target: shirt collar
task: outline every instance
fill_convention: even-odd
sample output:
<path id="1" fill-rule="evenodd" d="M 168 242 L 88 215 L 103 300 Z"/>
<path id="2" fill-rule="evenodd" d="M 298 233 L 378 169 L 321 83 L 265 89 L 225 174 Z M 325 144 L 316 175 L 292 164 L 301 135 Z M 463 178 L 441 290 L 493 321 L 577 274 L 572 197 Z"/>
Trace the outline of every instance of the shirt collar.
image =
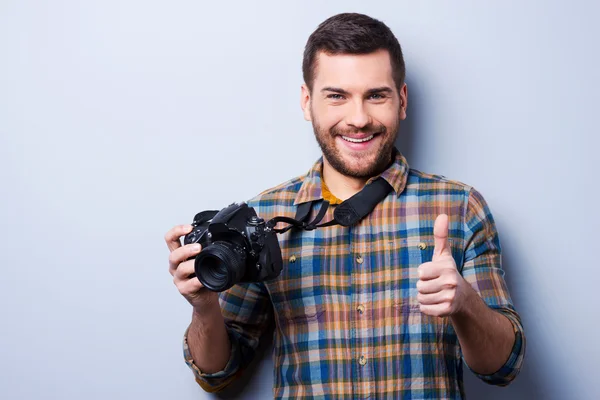
<path id="1" fill-rule="evenodd" d="M 295 198 L 294 205 L 323 199 L 322 188 L 322 177 L 323 157 L 320 157 L 310 169 L 304 179 L 302 185 Z M 384 172 L 377 176 L 371 178 L 367 181 L 367 185 L 375 179 L 381 177 L 387 181 L 392 187 L 397 196 L 401 194 L 405 187 L 409 169 L 407 161 L 403 155 L 395 148 L 393 155 L 394 159 L 392 163 Z"/>

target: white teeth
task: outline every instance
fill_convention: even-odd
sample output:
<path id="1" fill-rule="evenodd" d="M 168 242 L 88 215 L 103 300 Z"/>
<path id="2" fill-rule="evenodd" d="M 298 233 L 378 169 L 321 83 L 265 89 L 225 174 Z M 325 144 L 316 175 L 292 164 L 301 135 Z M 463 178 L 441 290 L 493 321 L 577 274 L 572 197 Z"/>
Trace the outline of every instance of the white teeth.
<path id="1" fill-rule="evenodd" d="M 357 139 L 344 136 L 342 136 L 343 139 L 350 142 L 355 143 L 360 143 L 365 142 L 371 140 L 374 136 L 375 135 L 371 135 L 362 139 Z"/>

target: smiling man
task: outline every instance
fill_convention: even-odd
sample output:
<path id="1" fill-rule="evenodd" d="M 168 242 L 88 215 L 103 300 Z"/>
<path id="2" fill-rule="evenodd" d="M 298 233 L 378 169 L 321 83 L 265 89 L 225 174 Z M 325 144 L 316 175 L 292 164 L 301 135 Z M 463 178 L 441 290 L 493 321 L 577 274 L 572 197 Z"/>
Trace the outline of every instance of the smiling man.
<path id="1" fill-rule="evenodd" d="M 323 221 L 333 220 L 335 207 L 378 180 L 386 181 L 389 191 L 367 216 L 352 226 L 335 225 L 308 231 L 289 231 L 278 236 L 284 262 L 282 273 L 274 280 L 236 285 L 219 294 L 208 290 L 193 276 L 194 261 L 185 261 L 202 250 L 196 245 L 181 246 L 180 237 L 191 231 L 189 224 L 176 226 L 164 237 L 170 250 L 169 268 L 179 291 L 193 306 L 192 321 L 184 336 L 184 355 L 199 384 L 207 391 L 217 391 L 234 380 L 250 363 L 259 340 L 274 318 L 274 398 L 347 399 L 364 398 L 463 399 L 463 360 L 476 375 L 487 383 L 498 385 L 510 384 L 520 370 L 525 350 L 525 338 L 520 318 L 513 305 L 503 277 L 500 243 L 493 218 L 483 196 L 468 185 L 414 170 L 394 145 L 402 119 L 406 118 L 408 95 L 402 51 L 392 32 L 382 22 L 360 14 L 338 14 L 323 22 L 307 41 L 303 62 L 304 84 L 301 90 L 301 105 L 306 119 L 312 122 L 314 133 L 323 155 L 307 173 L 262 193 L 248 203 L 266 220 L 279 216 L 294 217 L 300 207 L 309 203 L 311 219 L 329 203 Z"/>

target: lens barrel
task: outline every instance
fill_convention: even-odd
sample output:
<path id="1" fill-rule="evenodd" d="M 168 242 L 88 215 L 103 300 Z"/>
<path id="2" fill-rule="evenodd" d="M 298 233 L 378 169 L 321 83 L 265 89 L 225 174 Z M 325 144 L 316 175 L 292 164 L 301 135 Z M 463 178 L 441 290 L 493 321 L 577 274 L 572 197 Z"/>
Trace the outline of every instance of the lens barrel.
<path id="1" fill-rule="evenodd" d="M 243 251 L 236 251 L 237 245 L 228 242 L 220 241 L 216 241 L 201 251 L 196 258 L 195 263 L 195 269 L 196 275 L 202 284 L 211 291 L 220 292 L 226 290 L 241 280 L 244 275 L 246 257 Z"/>

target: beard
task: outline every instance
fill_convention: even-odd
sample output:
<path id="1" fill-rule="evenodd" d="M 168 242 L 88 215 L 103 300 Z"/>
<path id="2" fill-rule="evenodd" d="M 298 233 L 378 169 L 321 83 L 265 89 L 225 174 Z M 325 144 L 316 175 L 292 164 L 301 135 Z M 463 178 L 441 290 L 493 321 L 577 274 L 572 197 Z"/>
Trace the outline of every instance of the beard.
<path id="1" fill-rule="evenodd" d="M 388 129 L 385 125 L 377 123 L 368 125 L 360 129 L 342 129 L 336 126 L 326 129 L 321 128 L 317 120 L 313 117 L 313 128 L 315 136 L 325 158 L 334 169 L 343 175 L 354 178 L 367 179 L 380 174 L 387 168 L 392 160 L 394 145 L 398 133 L 399 123 L 399 119 Z M 343 155 L 336 145 L 336 136 L 350 136 L 355 135 L 360 132 L 367 135 L 376 134 L 380 139 L 379 147 L 365 152 L 359 151 L 352 152 L 345 158 L 353 158 L 356 162 L 352 164 L 347 160 L 345 160 Z"/>

